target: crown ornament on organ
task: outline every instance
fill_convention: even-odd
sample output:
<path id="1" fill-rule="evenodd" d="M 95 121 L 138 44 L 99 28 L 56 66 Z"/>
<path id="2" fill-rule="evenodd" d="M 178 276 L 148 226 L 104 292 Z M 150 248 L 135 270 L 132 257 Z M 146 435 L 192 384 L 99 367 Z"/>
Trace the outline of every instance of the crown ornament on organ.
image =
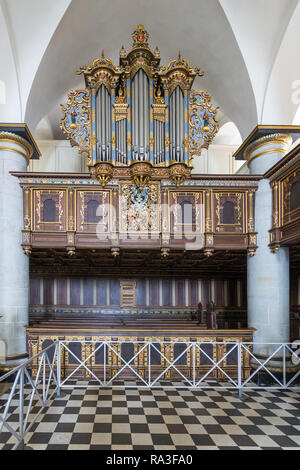
<path id="1" fill-rule="evenodd" d="M 90 66 L 81 67 L 76 74 L 84 74 L 86 88 L 71 92 L 67 103 L 63 108 L 64 115 L 61 126 L 73 146 L 77 146 L 81 154 L 88 155 L 88 163 L 92 177 L 96 177 L 103 187 L 123 169 L 128 168 L 128 176 L 141 185 L 145 184 L 152 178 L 158 178 L 163 170 L 175 184 L 182 184 L 191 172 L 191 160 L 196 155 L 201 155 L 201 148 L 207 148 L 217 131 L 216 111 L 211 104 L 211 97 L 203 91 L 192 89 L 195 78 L 204 75 L 198 67 L 191 66 L 181 53 L 165 67 L 160 64 L 160 52 L 157 46 L 152 52 L 149 42 L 149 34 L 141 23 L 131 35 L 133 41 L 131 50 L 127 53 L 123 45 L 120 50 L 119 64 L 115 65 L 102 51 L 99 58 L 95 59 Z"/>

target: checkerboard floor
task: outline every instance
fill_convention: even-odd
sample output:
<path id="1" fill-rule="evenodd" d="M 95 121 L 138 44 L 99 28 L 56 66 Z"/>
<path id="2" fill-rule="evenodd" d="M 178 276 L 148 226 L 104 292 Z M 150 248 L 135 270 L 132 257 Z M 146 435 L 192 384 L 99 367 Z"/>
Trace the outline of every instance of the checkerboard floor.
<path id="1" fill-rule="evenodd" d="M 125 389 L 121 387 L 117 389 L 81 389 L 63 390 L 64 396 L 54 399 L 39 417 L 26 437 L 25 443 L 35 450 L 190 450 L 226 450 L 257 450 L 261 449 L 288 450 L 300 450 L 300 393 L 295 391 L 246 391 L 241 401 L 234 391 L 216 389 L 208 390 L 168 389 Z M 10 433 L 4 431 L 0 435 L 0 449 L 10 450 L 15 442 Z M 18 421 L 17 406 L 14 407 L 9 419 L 10 424 L 16 427 Z"/>

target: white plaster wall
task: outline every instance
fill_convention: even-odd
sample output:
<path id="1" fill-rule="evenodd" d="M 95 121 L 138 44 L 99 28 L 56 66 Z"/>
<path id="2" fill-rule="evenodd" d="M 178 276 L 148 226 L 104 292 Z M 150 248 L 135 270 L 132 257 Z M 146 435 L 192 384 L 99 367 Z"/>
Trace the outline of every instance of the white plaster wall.
<path id="1" fill-rule="evenodd" d="M 42 155 L 39 160 L 31 160 L 28 171 L 46 172 L 56 172 L 60 173 L 67 172 L 88 172 L 88 168 L 86 165 L 86 159 L 80 155 L 79 155 L 77 147 L 71 147 L 70 142 L 66 140 L 44 140 L 40 141 L 36 141 Z"/>
<path id="2" fill-rule="evenodd" d="M 194 169 L 191 174 L 234 174 L 242 166 L 244 162 L 236 161 L 233 159 L 233 155 L 239 146 L 233 145 L 215 145 L 211 144 L 208 150 L 203 150 L 200 156 L 194 157 L 193 162 Z"/>
<path id="3" fill-rule="evenodd" d="M 40 160 L 31 160 L 28 171 L 46 172 L 81 172 L 88 173 L 88 168 L 86 165 L 87 160 L 83 157 L 79 155 L 76 147 L 72 148 L 68 140 L 37 140 L 37 144 L 42 154 Z M 242 166 L 244 162 L 236 162 L 232 157 L 237 148 L 235 145 L 211 145 L 208 150 L 203 150 L 201 155 L 194 158 L 193 163 L 194 167 L 193 174 L 233 174 Z"/>

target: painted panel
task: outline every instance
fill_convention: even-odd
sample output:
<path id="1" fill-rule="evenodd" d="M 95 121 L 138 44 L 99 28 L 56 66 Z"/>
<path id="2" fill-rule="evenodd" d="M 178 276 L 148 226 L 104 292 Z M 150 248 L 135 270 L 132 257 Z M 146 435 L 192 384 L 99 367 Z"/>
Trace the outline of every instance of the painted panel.
<path id="1" fill-rule="evenodd" d="M 146 281 L 143 279 L 139 279 L 138 281 L 137 279 L 136 290 L 136 305 L 139 307 L 146 306 Z"/>
<path id="2" fill-rule="evenodd" d="M 113 279 L 111 280 L 110 281 L 110 306 L 120 306 L 120 281 L 118 280 Z"/>
<path id="3" fill-rule="evenodd" d="M 62 306 L 67 304 L 67 279 L 63 278 L 59 278 L 58 280 L 57 278 L 57 305 Z"/>
<path id="4" fill-rule="evenodd" d="M 150 307 L 154 307 L 159 306 L 159 281 L 156 279 L 151 279 L 150 282 Z"/>
<path id="5" fill-rule="evenodd" d="M 83 301 L 85 306 L 92 306 L 93 304 L 93 279 L 87 278 L 89 279 L 84 279 L 83 288 Z"/>
<path id="6" fill-rule="evenodd" d="M 40 279 L 38 278 L 31 278 L 30 283 L 30 304 L 33 305 L 40 305 Z"/>
<path id="7" fill-rule="evenodd" d="M 44 279 L 43 285 L 44 287 L 44 305 L 47 306 L 53 306 L 54 304 L 54 280 L 52 279 Z"/>
<path id="8" fill-rule="evenodd" d="M 198 281 L 196 280 L 189 280 L 189 305 L 193 307 L 196 307 L 198 303 Z"/>
<path id="9" fill-rule="evenodd" d="M 97 289 L 96 296 L 96 300 L 97 306 L 107 306 L 106 293 L 107 280 L 103 279 L 98 279 L 96 285 L 96 291 Z"/>
<path id="10" fill-rule="evenodd" d="M 206 306 L 211 297 L 211 289 L 210 287 L 211 281 L 207 279 L 203 279 L 205 280 L 202 280 L 202 303 L 204 307 Z"/>
<path id="11" fill-rule="evenodd" d="M 163 306 L 167 307 L 171 307 L 172 305 L 172 285 L 171 280 L 163 280 L 162 283 L 162 300 Z"/>
<path id="12" fill-rule="evenodd" d="M 224 306 L 224 282 L 225 281 L 217 279 L 219 280 L 216 280 L 216 305 L 219 306 Z"/>
<path id="13" fill-rule="evenodd" d="M 74 278 L 76 279 L 71 279 L 70 286 L 70 304 L 73 306 L 79 306 L 80 304 L 80 279 Z"/>
<path id="14" fill-rule="evenodd" d="M 183 280 L 176 280 L 176 284 L 175 282 L 176 288 L 176 306 L 185 306 L 185 281 Z"/>

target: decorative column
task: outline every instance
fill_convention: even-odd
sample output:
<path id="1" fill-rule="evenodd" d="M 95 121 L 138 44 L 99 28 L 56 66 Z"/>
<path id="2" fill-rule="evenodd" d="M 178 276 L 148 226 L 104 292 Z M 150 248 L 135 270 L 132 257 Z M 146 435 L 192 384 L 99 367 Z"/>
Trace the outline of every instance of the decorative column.
<path id="1" fill-rule="evenodd" d="M 22 248 L 23 210 L 23 193 L 17 178 L 11 175 L 11 171 L 26 171 L 29 161 L 33 154 L 33 148 L 25 139 L 12 132 L 0 132 L 0 261 L 0 338 L 6 345 L 6 366 L 14 366 L 19 359 L 26 357 L 26 333 L 25 328 L 28 323 L 29 271 L 29 261 Z"/>
<path id="2" fill-rule="evenodd" d="M 254 341 L 258 343 L 280 343 L 289 341 L 289 248 L 279 248 L 278 252 L 272 253 L 269 246 L 270 240 L 270 230 L 272 226 L 272 216 L 273 212 L 272 201 L 272 190 L 269 180 L 262 178 L 255 196 L 255 232 L 257 232 L 257 244 L 258 248 L 255 255 L 248 258 L 247 272 L 248 300 L 248 328 L 255 328 Z M 291 136 L 280 134 L 273 134 L 258 139 L 246 148 L 244 155 L 247 160 L 251 174 L 263 174 L 281 159 L 289 150 L 292 140 Z M 274 348 L 260 347 L 258 352 L 262 355 L 273 352 Z"/>
<path id="3" fill-rule="evenodd" d="M 213 246 L 214 242 L 213 233 L 212 210 L 212 203 L 213 193 L 210 189 L 205 192 L 205 245 L 204 252 L 205 256 L 209 257 L 213 255 L 214 250 Z"/>
<path id="4" fill-rule="evenodd" d="M 67 236 L 67 252 L 69 256 L 73 256 L 75 253 L 75 215 L 74 210 L 75 206 L 74 197 L 75 191 L 74 193 L 74 188 L 69 188 L 68 191 L 68 215 Z"/>
<path id="5" fill-rule="evenodd" d="M 162 193 L 162 207 L 161 230 L 161 246 L 162 244 L 161 251 L 163 257 L 165 257 L 169 255 L 170 249 L 169 244 L 170 246 L 170 216 L 169 211 L 170 211 L 168 199 L 168 192 L 165 188 Z"/>

